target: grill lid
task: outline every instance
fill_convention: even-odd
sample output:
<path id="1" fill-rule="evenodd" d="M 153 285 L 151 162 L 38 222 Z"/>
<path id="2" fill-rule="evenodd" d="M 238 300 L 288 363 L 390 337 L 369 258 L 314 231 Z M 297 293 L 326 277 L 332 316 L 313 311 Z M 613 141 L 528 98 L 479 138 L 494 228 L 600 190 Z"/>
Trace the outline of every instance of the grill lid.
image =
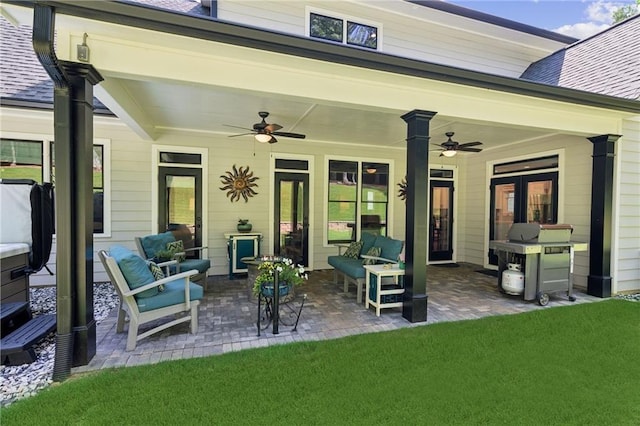
<path id="1" fill-rule="evenodd" d="M 515 242 L 538 243 L 561 242 L 569 242 L 574 228 L 568 224 L 550 224 L 528 223 L 514 223 L 508 232 L 507 237 L 509 241 Z"/>

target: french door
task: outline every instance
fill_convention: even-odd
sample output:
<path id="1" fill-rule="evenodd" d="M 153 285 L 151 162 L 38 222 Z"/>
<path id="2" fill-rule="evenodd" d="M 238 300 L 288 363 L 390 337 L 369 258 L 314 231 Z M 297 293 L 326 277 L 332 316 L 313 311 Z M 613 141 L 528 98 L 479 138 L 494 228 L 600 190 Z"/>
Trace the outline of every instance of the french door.
<path id="1" fill-rule="evenodd" d="M 491 196 L 490 211 L 490 240 L 507 240 L 507 234 L 513 223 L 557 223 L 558 213 L 558 176 L 557 172 L 495 178 L 491 180 L 490 192 Z M 493 250 L 489 250 L 489 263 L 497 266 L 497 257 Z"/>
<path id="2" fill-rule="evenodd" d="M 444 261 L 453 259 L 453 189 L 454 191 L 453 181 L 446 181 L 430 180 L 430 187 L 429 244 L 429 261 Z"/>
<path id="3" fill-rule="evenodd" d="M 168 230 L 177 231 L 186 248 L 202 246 L 202 170 L 198 168 L 159 167 L 158 182 L 158 233 Z M 199 251 L 194 251 L 192 255 L 197 255 Z"/>
<path id="4" fill-rule="evenodd" d="M 309 209 L 309 177 L 308 173 L 276 172 L 275 177 L 274 205 L 275 209 L 274 239 L 275 245 L 274 249 L 276 254 L 289 257 L 297 264 L 308 266 L 309 249 L 308 245 Z"/>

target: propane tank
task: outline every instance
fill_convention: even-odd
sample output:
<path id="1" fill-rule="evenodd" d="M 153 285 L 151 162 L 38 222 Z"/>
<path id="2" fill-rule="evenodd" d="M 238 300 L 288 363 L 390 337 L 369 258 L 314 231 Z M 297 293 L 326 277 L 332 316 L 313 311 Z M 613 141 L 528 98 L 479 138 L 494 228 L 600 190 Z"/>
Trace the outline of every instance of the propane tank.
<path id="1" fill-rule="evenodd" d="M 524 274 L 521 270 L 521 265 L 516 263 L 510 263 L 507 265 L 508 269 L 504 270 L 502 274 L 502 287 L 507 294 L 515 295 L 519 295 L 523 294 L 524 290 Z"/>

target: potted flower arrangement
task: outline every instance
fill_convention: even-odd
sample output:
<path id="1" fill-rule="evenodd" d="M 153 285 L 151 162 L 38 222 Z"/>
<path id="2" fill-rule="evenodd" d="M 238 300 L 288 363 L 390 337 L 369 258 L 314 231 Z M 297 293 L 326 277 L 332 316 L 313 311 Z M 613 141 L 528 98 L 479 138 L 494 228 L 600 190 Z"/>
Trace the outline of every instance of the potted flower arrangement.
<path id="1" fill-rule="evenodd" d="M 255 259 L 262 261 L 258 267 L 259 273 L 255 280 L 253 288 L 253 294 L 257 296 L 261 293 L 266 296 L 272 296 L 274 291 L 275 270 L 278 272 L 279 288 L 280 295 L 287 295 L 294 286 L 301 285 L 308 277 L 302 265 L 295 265 L 291 259 L 284 257 L 270 257 L 268 258 L 261 258 Z"/>

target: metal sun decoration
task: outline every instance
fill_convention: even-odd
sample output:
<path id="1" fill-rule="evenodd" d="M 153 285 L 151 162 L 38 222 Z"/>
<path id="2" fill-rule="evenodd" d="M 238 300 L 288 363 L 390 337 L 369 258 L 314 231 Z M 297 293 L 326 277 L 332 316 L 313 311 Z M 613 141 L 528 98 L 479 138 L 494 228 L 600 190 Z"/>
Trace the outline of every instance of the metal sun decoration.
<path id="1" fill-rule="evenodd" d="M 399 186 L 398 195 L 399 198 L 406 201 L 407 193 L 407 184 L 406 177 L 404 177 L 401 182 L 397 184 Z"/>
<path id="2" fill-rule="evenodd" d="M 236 168 L 235 163 L 232 168 L 233 172 L 226 171 L 226 175 L 221 175 L 220 178 L 224 186 L 220 187 L 220 190 L 227 191 L 226 195 L 230 198 L 230 202 L 239 201 L 241 196 L 247 202 L 249 198 L 258 193 L 251 188 L 259 186 L 254 182 L 260 178 L 253 176 L 253 172 L 249 172 L 249 166 Z"/>

